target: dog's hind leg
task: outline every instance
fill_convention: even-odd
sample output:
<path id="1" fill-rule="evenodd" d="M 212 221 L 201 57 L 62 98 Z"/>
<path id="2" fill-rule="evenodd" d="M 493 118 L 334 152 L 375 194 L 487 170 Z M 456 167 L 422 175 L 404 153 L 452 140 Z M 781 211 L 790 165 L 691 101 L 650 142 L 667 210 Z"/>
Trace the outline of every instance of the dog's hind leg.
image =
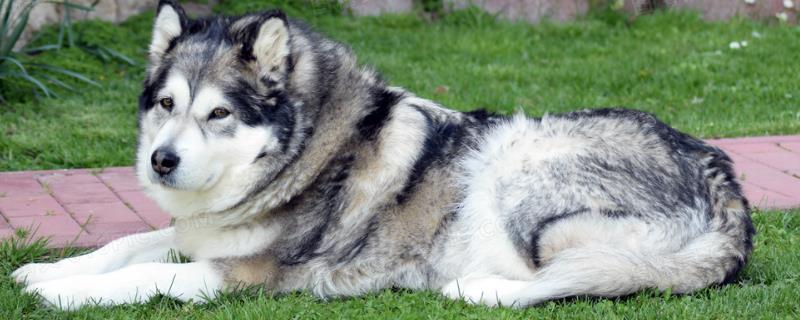
<path id="1" fill-rule="evenodd" d="M 564 249 L 552 256 L 548 263 L 536 272 L 531 280 L 520 281 L 493 277 L 461 278 L 441 288 L 444 295 L 476 304 L 522 307 L 533 305 L 549 300 L 574 296 L 614 297 L 627 295 L 646 288 L 662 290 L 670 289 L 675 293 L 689 293 L 714 284 L 724 283 L 740 267 L 738 252 L 731 243 L 736 241 L 723 233 L 711 232 L 697 237 L 676 252 L 651 253 L 600 245 L 588 246 Z"/>
<path id="2" fill-rule="evenodd" d="M 175 245 L 175 229 L 172 227 L 149 232 L 130 235 L 115 240 L 93 252 L 80 256 L 64 259 L 54 263 L 31 263 L 23 266 L 13 272 L 12 277 L 18 282 L 25 282 L 29 284 L 79 275 L 99 274 L 115 270 L 129 265 L 147 262 L 161 261 L 167 259 L 171 250 Z"/>

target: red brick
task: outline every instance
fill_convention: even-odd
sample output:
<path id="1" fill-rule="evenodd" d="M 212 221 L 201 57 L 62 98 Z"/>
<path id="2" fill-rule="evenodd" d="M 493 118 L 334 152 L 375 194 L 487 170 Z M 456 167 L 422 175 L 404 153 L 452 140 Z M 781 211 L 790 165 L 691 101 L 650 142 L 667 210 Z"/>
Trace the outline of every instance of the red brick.
<path id="1" fill-rule="evenodd" d="M 82 224 L 87 222 L 92 223 L 127 222 L 137 222 L 142 220 L 137 215 L 121 202 L 116 202 L 94 203 L 82 203 L 64 204 L 65 208 L 69 211 L 76 220 Z"/>
<path id="2" fill-rule="evenodd" d="M 780 170 L 785 171 L 789 170 L 800 169 L 800 153 L 793 153 L 785 150 L 781 152 L 759 153 L 747 154 L 745 157 L 755 160 L 761 163 Z"/>
<path id="3" fill-rule="evenodd" d="M 57 171 L 54 173 L 37 173 L 36 175 L 38 179 L 42 184 L 53 185 L 70 185 L 92 183 L 100 182 L 89 170 L 85 169 L 75 169 L 77 170 Z"/>
<path id="4" fill-rule="evenodd" d="M 800 180 L 788 174 L 782 172 L 778 170 L 759 163 L 748 163 L 737 167 L 744 175 L 743 182 L 755 185 L 767 190 L 770 190 L 787 197 L 800 198 Z"/>
<path id="5" fill-rule="evenodd" d="M 135 174 L 133 168 L 128 167 L 124 168 L 112 168 L 104 171 L 97 176 L 107 185 L 111 187 L 115 192 L 138 191 L 141 189 Z"/>
<path id="6" fill-rule="evenodd" d="M 781 142 L 780 145 L 782 147 L 790 150 L 793 152 L 800 154 L 800 142 Z"/>
<path id="7" fill-rule="evenodd" d="M 776 143 L 743 143 L 741 144 L 737 144 L 727 145 L 723 147 L 723 150 L 729 151 L 737 153 L 744 155 L 749 155 L 759 153 L 776 153 L 785 152 L 785 150 L 780 148 Z"/>
<path id="8" fill-rule="evenodd" d="M 743 190 L 747 198 L 752 206 L 760 208 L 782 208 L 780 209 L 789 208 L 800 207 L 800 197 L 788 197 L 769 190 L 767 190 L 755 185 L 747 183 L 742 183 Z"/>
<path id="9" fill-rule="evenodd" d="M 16 172 L 12 173 L 0 173 L 0 197 L 39 195 L 46 194 L 46 192 L 34 176 L 33 172 Z"/>
<path id="10" fill-rule="evenodd" d="M 9 217 L 45 216 L 62 215 L 68 215 L 63 208 L 52 196 L 44 194 L 46 195 L 20 196 L 8 197 L 0 198 L 0 211 L 4 216 Z"/>
<path id="11" fill-rule="evenodd" d="M 166 228 L 170 226 L 172 217 L 168 214 L 162 211 L 153 212 L 152 211 L 138 212 L 138 214 L 150 225 L 156 229 Z"/>
<path id="12" fill-rule="evenodd" d="M 50 237 L 48 243 L 48 247 L 53 248 L 73 248 L 77 247 L 86 248 L 97 247 L 96 243 L 97 241 L 95 236 L 87 234 L 85 231 L 77 236 L 73 235 L 58 235 Z"/>
<path id="13" fill-rule="evenodd" d="M 751 137 L 735 138 L 731 138 L 708 140 L 707 142 L 715 145 L 720 144 L 748 144 L 757 143 L 755 144 L 763 143 L 772 144 L 790 142 L 800 142 L 800 135 L 794 135 L 792 136 L 773 136 Z"/>
<path id="14" fill-rule="evenodd" d="M 13 237 L 15 233 L 15 231 L 13 228 L 6 226 L 2 227 L 0 227 L 0 240 L 4 240 Z"/>
<path id="15" fill-rule="evenodd" d="M 736 153 L 729 152 L 728 154 L 733 162 L 734 166 L 734 170 L 738 178 L 745 178 L 746 180 L 747 174 L 746 169 L 759 164 L 755 161 L 750 159 Z"/>
<path id="16" fill-rule="evenodd" d="M 94 235 L 103 234 L 128 234 L 139 233 L 153 230 L 153 228 L 144 222 L 140 220 L 133 222 L 119 222 L 97 223 L 91 223 L 84 227 L 89 233 Z"/>
<path id="17" fill-rule="evenodd" d="M 116 195 L 104 184 L 98 180 L 97 182 L 93 183 L 71 184 L 66 184 L 62 183 L 56 184 L 50 186 L 52 193 L 60 203 L 65 204 L 111 203 L 119 201 Z"/>
<path id="18" fill-rule="evenodd" d="M 143 211 L 161 211 L 160 207 L 156 204 L 154 200 L 150 199 L 147 195 L 140 191 L 128 191 L 124 192 L 119 192 L 118 194 L 119 198 L 127 204 L 131 206 L 134 210 L 138 212 Z"/>
<path id="19" fill-rule="evenodd" d="M 119 197 L 126 203 L 131 206 L 136 213 L 152 226 L 158 228 L 169 226 L 171 218 L 171 216 L 162 210 L 155 202 L 140 191 L 130 191 L 128 192 L 122 192 L 118 193 Z"/>
<path id="20" fill-rule="evenodd" d="M 12 227 L 16 228 L 29 229 L 35 232 L 34 237 L 56 236 L 65 237 L 74 237 L 82 231 L 80 227 L 70 216 L 40 216 L 36 217 L 10 217 L 8 218 Z"/>

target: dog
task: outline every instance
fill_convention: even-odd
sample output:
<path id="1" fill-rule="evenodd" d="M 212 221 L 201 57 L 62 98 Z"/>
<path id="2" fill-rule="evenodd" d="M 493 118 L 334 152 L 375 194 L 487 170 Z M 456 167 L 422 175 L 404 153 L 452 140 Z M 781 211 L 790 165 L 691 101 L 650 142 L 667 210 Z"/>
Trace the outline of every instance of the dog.
<path id="1" fill-rule="evenodd" d="M 387 288 L 435 290 L 450 298 L 487 306 L 528 307 L 553 299 L 575 296 L 618 297 L 649 288 L 683 294 L 734 281 L 751 253 L 754 231 L 747 202 L 733 172 L 731 159 L 721 150 L 669 127 L 648 113 L 625 109 L 594 109 L 534 118 L 497 115 L 482 111 L 456 112 L 384 82 L 374 70 L 359 65 L 350 50 L 275 10 L 241 16 L 189 19 L 176 0 L 159 2 L 149 52 L 149 66 L 138 108 L 137 176 L 146 193 L 175 218 L 170 228 L 122 237 L 93 252 L 53 263 L 27 264 L 11 275 L 56 308 L 75 309 L 88 304 L 112 305 L 142 302 L 157 294 L 198 302 L 241 286 L 260 286 L 269 292 L 308 291 L 321 298 L 356 296 Z M 164 258 L 176 251 L 191 258 L 191 263 L 173 263 Z"/>

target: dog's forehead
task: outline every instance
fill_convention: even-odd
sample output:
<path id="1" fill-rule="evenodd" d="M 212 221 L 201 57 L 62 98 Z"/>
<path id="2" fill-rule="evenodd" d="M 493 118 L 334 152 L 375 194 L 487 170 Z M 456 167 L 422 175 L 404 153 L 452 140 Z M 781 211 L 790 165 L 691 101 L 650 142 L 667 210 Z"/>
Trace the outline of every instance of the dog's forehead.
<path id="1" fill-rule="evenodd" d="M 172 69 L 173 68 L 183 74 L 192 86 L 198 85 L 204 82 L 223 83 L 229 83 L 234 81 L 236 77 L 242 72 L 241 64 L 238 58 L 237 48 L 229 43 L 221 42 L 209 42 L 197 41 L 193 39 L 189 39 L 175 46 Z"/>

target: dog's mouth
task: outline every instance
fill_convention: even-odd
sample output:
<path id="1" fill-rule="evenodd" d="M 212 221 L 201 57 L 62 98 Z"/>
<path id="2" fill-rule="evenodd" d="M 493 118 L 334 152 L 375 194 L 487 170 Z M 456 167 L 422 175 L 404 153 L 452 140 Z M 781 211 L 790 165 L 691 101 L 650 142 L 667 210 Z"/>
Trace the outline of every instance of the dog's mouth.
<path id="1" fill-rule="evenodd" d="M 150 172 L 150 180 L 153 184 L 158 185 L 164 188 L 179 191 L 203 191 L 211 189 L 217 185 L 219 181 L 219 174 L 211 174 L 205 179 L 202 185 L 198 186 L 186 185 L 186 183 L 181 183 L 177 177 L 173 174 L 165 175 L 161 176 L 154 172 Z"/>
<path id="2" fill-rule="evenodd" d="M 176 181 L 175 177 L 171 174 L 161 176 L 156 173 L 152 172 L 150 174 L 150 179 L 152 183 L 169 189 L 182 190 L 180 186 Z"/>

